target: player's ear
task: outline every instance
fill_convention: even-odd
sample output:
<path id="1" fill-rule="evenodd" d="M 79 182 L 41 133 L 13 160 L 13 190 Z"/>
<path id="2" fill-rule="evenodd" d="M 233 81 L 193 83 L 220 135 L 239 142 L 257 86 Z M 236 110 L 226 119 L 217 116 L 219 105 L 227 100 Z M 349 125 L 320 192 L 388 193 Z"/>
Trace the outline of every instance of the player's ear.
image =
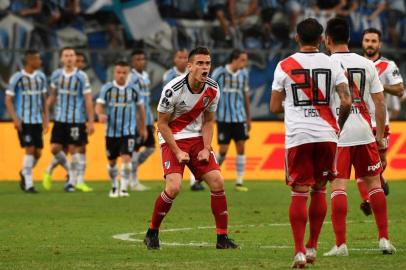
<path id="1" fill-rule="evenodd" d="M 300 40 L 298 34 L 295 34 L 295 38 L 294 36 L 295 42 L 299 44 L 300 42 Z"/>

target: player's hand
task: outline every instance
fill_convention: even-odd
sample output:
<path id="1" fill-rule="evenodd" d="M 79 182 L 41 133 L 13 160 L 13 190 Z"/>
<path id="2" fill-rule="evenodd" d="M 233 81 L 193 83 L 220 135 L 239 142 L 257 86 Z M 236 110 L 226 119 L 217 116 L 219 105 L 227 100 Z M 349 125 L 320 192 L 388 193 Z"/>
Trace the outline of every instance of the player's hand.
<path id="1" fill-rule="evenodd" d="M 209 160 L 211 152 L 208 148 L 205 148 L 203 149 L 199 152 L 197 157 L 198 161 L 203 162 L 209 162 Z"/>
<path id="2" fill-rule="evenodd" d="M 383 150 L 387 148 L 388 146 L 388 142 L 386 138 L 376 138 L 376 141 L 378 146 L 378 150 Z"/>
<path id="3" fill-rule="evenodd" d="M 184 163 L 188 163 L 190 159 L 189 154 L 181 150 L 177 153 L 176 152 L 176 156 L 179 162 L 179 163 L 184 164 Z"/>
<path id="4" fill-rule="evenodd" d="M 17 118 L 17 120 L 13 120 L 14 128 L 19 132 L 23 131 L 22 130 L 22 125 L 21 120 L 20 122 Z"/>
<path id="5" fill-rule="evenodd" d="M 86 130 L 88 135 L 92 135 L 94 132 L 94 123 L 92 122 L 87 122 L 87 125 Z"/>
<path id="6" fill-rule="evenodd" d="M 99 114 L 98 117 L 100 123 L 106 123 L 107 121 L 107 115 L 105 114 Z"/>

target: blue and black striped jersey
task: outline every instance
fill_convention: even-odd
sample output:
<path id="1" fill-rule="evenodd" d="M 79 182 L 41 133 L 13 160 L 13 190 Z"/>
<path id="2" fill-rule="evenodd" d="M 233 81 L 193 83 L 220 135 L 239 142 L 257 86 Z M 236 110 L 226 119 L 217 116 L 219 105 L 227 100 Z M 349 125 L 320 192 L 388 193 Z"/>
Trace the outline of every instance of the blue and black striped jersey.
<path id="1" fill-rule="evenodd" d="M 35 124 L 42 123 L 42 115 L 44 111 L 45 100 L 44 99 L 44 94 L 46 94 L 46 88 L 47 84 L 45 74 L 38 70 L 31 74 L 30 74 L 22 70 L 15 73 L 10 79 L 9 85 L 6 94 L 14 97 L 13 100 L 17 115 L 21 122 L 28 124 Z"/>
<path id="2" fill-rule="evenodd" d="M 246 113 L 245 104 L 244 94 L 248 94 L 249 89 L 248 84 L 248 72 L 243 69 L 236 72 L 232 73 L 228 67 L 229 66 L 222 66 L 215 69 L 212 74 L 211 78 L 216 81 L 219 85 L 221 95 L 216 114 L 217 120 L 218 122 L 235 123 L 241 123 L 247 121 L 247 117 Z"/>
<path id="3" fill-rule="evenodd" d="M 135 84 L 141 95 L 143 99 L 146 117 L 145 121 L 146 125 L 152 125 L 154 124 L 154 120 L 151 108 L 150 91 L 150 81 L 149 76 L 147 72 L 143 71 L 142 74 L 138 72 L 134 69 L 132 69 L 130 76 L 130 83 Z"/>
<path id="4" fill-rule="evenodd" d="M 175 66 L 165 72 L 163 76 L 163 86 L 164 86 L 168 83 L 175 78 L 179 76 L 186 75 L 188 72 L 187 68 L 186 71 L 184 73 L 180 72 Z"/>
<path id="5" fill-rule="evenodd" d="M 143 99 L 140 94 L 136 85 L 130 83 L 120 87 L 114 80 L 113 82 L 109 82 L 103 85 L 98 100 L 97 98 L 97 103 L 104 104 L 107 117 L 106 137 L 113 137 L 134 136 L 136 132 L 136 117 L 137 105 L 143 105 Z"/>
<path id="6" fill-rule="evenodd" d="M 54 107 L 54 121 L 65 123 L 85 123 L 86 121 L 85 101 L 84 96 L 86 94 L 91 94 L 90 84 L 86 73 L 76 68 L 71 74 L 66 74 L 63 69 L 57 69 L 52 73 L 51 80 L 51 88 L 56 89 L 56 103 Z"/>

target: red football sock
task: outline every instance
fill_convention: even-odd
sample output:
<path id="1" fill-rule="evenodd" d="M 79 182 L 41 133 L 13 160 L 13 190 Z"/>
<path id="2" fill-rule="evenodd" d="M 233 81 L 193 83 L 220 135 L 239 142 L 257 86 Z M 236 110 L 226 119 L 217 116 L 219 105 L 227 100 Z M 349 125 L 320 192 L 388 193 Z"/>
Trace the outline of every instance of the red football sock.
<path id="1" fill-rule="evenodd" d="M 346 242 L 346 227 L 347 205 L 347 193 L 343 190 L 337 189 L 332 192 L 331 196 L 332 214 L 331 218 L 336 239 L 336 243 L 337 247 Z"/>
<path id="2" fill-rule="evenodd" d="M 379 239 L 383 237 L 387 239 L 389 239 L 388 234 L 388 228 L 387 209 L 386 198 L 385 196 L 382 188 L 373 188 L 373 189 L 369 191 L 369 198 L 372 210 L 374 214 L 375 219 L 378 229 L 379 235 Z"/>
<path id="3" fill-rule="evenodd" d="M 211 191 L 211 206 L 212 212 L 214 216 L 216 225 L 216 233 L 219 234 L 227 234 L 228 232 L 228 219 L 227 202 L 224 190 L 220 191 Z"/>
<path id="4" fill-rule="evenodd" d="M 307 221 L 307 203 L 308 193 L 304 191 L 304 193 L 292 191 L 291 196 L 291 202 L 289 210 L 289 217 L 292 231 L 295 244 L 295 255 L 299 252 L 305 253 L 304 240 L 305 233 Z"/>
<path id="5" fill-rule="evenodd" d="M 169 196 L 164 190 L 157 198 L 155 204 L 151 222 L 149 228 L 152 229 L 159 229 L 160 226 L 162 221 L 166 215 L 169 211 L 172 205 L 174 199 Z"/>
<path id="6" fill-rule="evenodd" d="M 369 197 L 367 188 L 363 180 L 362 179 L 358 179 L 356 180 L 357 182 L 358 189 L 361 199 L 364 201 L 369 201 Z"/>
<path id="7" fill-rule="evenodd" d="M 313 190 L 311 193 L 311 200 L 309 208 L 309 212 L 310 234 L 309 239 L 306 245 L 307 248 L 313 248 L 317 249 L 317 242 L 327 211 L 326 192 L 324 188 L 323 190 Z"/>

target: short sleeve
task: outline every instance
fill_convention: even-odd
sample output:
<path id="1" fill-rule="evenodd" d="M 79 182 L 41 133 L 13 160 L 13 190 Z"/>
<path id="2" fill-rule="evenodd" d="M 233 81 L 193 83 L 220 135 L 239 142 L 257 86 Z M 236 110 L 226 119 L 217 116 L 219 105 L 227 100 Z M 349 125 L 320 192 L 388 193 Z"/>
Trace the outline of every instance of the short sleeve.
<path id="1" fill-rule="evenodd" d="M 248 71 L 246 70 L 242 71 L 244 72 L 243 75 L 244 80 L 243 81 L 243 90 L 245 93 L 249 92 L 249 78 Z"/>
<path id="2" fill-rule="evenodd" d="M 106 101 L 107 97 L 106 99 L 107 90 L 109 89 L 109 84 L 104 84 L 106 85 L 103 85 L 100 91 L 99 97 L 97 98 L 96 103 L 102 104 L 106 104 L 107 100 Z"/>
<path id="3" fill-rule="evenodd" d="M 279 62 L 274 72 L 274 77 L 272 85 L 272 91 L 283 92 L 285 87 L 285 83 L 286 75 L 282 70 Z"/>
<path id="4" fill-rule="evenodd" d="M 217 109 L 220 97 L 220 91 L 219 88 L 216 94 L 216 96 L 208 107 L 207 110 L 207 111 L 211 112 L 215 112 Z"/>
<path id="5" fill-rule="evenodd" d="M 141 106 L 145 103 L 144 100 L 143 96 L 140 94 L 140 90 L 138 86 L 139 85 L 133 85 L 132 88 L 135 93 L 136 99 L 135 101 L 136 105 Z"/>
<path id="6" fill-rule="evenodd" d="M 41 72 L 40 74 L 40 78 L 42 83 L 42 87 L 41 92 L 44 94 L 48 93 L 47 92 L 47 80 L 45 74 Z"/>
<path id="7" fill-rule="evenodd" d="M 51 76 L 50 85 L 52 88 L 56 89 L 57 87 L 57 82 L 59 78 L 60 74 L 61 73 L 57 70 L 53 72 Z"/>
<path id="8" fill-rule="evenodd" d="M 371 77 L 370 89 L 370 93 L 376 93 L 383 92 L 384 90 L 379 78 L 378 72 L 374 65 L 373 65 L 371 61 L 370 75 Z"/>
<path id="9" fill-rule="evenodd" d="M 6 91 L 6 95 L 13 96 L 15 96 L 17 89 L 17 84 L 20 77 L 17 72 L 17 74 L 15 74 L 10 78 L 8 88 Z"/>
<path id="10" fill-rule="evenodd" d="M 401 75 L 397 66 L 394 62 L 390 62 L 387 72 L 385 72 L 387 79 L 389 85 L 393 85 L 398 84 L 403 82 L 402 76 Z"/>
<path id="11" fill-rule="evenodd" d="M 332 60 L 332 68 L 334 83 L 335 83 L 334 85 L 336 86 L 342 83 L 344 83 L 348 84 L 348 79 L 345 74 L 345 69 L 341 64 L 340 62 L 336 60 Z"/>
<path id="12" fill-rule="evenodd" d="M 83 77 L 83 81 L 84 85 L 83 90 L 83 94 L 91 93 L 91 88 L 88 76 L 87 75 L 85 72 L 81 72 Z"/>
<path id="13" fill-rule="evenodd" d="M 221 74 L 222 67 L 219 67 L 215 69 L 210 77 L 215 81 L 218 82 L 220 74 Z"/>
<path id="14" fill-rule="evenodd" d="M 164 88 L 161 94 L 161 96 L 158 104 L 157 111 L 163 113 L 171 113 L 174 111 L 175 103 L 174 91 L 170 88 Z"/>

